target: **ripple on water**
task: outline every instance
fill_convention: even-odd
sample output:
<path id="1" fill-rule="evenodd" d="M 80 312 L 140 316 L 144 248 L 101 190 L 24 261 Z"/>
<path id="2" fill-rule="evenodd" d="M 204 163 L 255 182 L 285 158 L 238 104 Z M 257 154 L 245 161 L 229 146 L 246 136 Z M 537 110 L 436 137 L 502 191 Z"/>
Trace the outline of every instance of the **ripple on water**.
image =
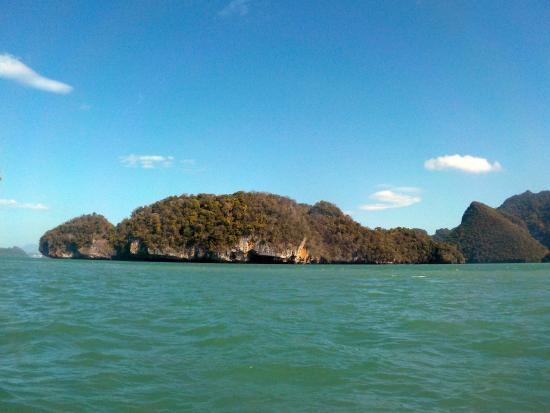
<path id="1" fill-rule="evenodd" d="M 118 411 L 182 411 L 205 412 L 248 411 L 412 412 L 421 411 L 547 412 L 550 401 L 550 269 L 547 265 L 463 266 L 262 266 L 58 261 L 48 260 L 0 260 L 0 378 L 0 412 Z"/>

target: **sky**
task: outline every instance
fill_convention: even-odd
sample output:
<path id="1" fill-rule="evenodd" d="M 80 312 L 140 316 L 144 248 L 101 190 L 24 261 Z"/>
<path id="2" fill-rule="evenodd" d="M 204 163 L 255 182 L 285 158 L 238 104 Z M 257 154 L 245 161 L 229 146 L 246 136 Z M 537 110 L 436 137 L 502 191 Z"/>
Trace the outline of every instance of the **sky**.
<path id="1" fill-rule="evenodd" d="M 323 199 L 334 203 L 360 223 L 370 227 L 416 227 L 428 230 L 457 226 L 466 207 L 475 200 L 497 207 L 508 197 L 524 191 L 550 190 L 550 3 L 546 1 L 299 1 L 246 0 L 101 2 L 0 0 L 0 243 L 2 247 L 35 243 L 45 231 L 75 216 L 97 211 L 116 224 L 138 207 L 174 194 L 231 193 L 241 190 L 269 191 L 309 204 Z"/>

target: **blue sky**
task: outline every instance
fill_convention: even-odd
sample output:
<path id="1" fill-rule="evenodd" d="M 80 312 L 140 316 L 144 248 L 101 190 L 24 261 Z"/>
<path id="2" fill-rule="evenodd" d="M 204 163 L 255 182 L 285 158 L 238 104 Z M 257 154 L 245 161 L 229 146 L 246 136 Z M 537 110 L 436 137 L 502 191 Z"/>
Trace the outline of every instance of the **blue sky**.
<path id="1" fill-rule="evenodd" d="M 261 0 L 98 2 L 0 1 L 0 247 L 36 243 L 42 232 L 75 216 L 96 211 L 116 223 L 137 207 L 170 195 L 186 193 L 230 193 L 239 190 L 267 191 L 289 196 L 301 202 L 332 201 L 367 227 L 409 226 L 433 230 L 457 225 L 465 208 L 474 199 L 496 207 L 507 197 L 524 191 L 550 189 L 550 3 L 545 1 L 505 2 L 377 1 L 279 1 Z"/>

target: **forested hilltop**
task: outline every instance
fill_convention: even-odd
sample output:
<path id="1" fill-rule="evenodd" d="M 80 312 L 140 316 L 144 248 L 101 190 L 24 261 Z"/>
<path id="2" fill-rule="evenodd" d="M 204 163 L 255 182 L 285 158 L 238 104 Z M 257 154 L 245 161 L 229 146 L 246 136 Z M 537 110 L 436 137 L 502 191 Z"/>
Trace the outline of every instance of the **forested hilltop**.
<path id="1" fill-rule="evenodd" d="M 526 190 L 525 193 L 508 198 L 499 208 L 493 208 L 478 202 L 473 202 L 465 212 L 460 225 L 452 230 L 442 229 L 436 232 L 434 239 L 454 244 L 466 257 L 467 262 L 531 262 L 550 261 L 550 191 L 542 191 L 536 194 Z"/>
<path id="2" fill-rule="evenodd" d="M 432 239 L 424 230 L 401 228 L 388 230 L 364 228 L 333 204 L 323 201 L 312 206 L 295 202 L 289 198 L 267 193 L 239 192 L 229 195 L 214 195 L 206 194 L 174 196 L 135 210 L 129 218 L 114 226 L 101 215 L 85 215 L 67 222 L 45 233 L 40 240 L 40 251 L 46 256 L 59 258 L 105 259 L 171 261 L 297 263 L 464 263 L 464 258 L 456 246 Z"/>
<path id="3" fill-rule="evenodd" d="M 523 222 L 532 236 L 547 248 L 550 248 L 550 191 L 542 191 L 538 193 L 534 193 L 527 191 L 522 194 L 513 196 L 507 199 L 498 209 L 500 211 L 517 218 Z"/>

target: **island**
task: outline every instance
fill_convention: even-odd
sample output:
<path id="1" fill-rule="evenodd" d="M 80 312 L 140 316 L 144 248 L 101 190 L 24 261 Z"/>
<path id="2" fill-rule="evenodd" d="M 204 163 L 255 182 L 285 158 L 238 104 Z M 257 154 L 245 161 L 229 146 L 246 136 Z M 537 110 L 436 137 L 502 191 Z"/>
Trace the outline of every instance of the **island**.
<path id="1" fill-rule="evenodd" d="M 517 198 L 507 200 L 498 210 L 476 202 L 466 210 L 459 228 L 438 230 L 432 237 L 420 229 L 399 228 L 387 229 L 363 227 L 331 202 L 321 201 L 313 205 L 298 203 L 290 198 L 269 193 L 243 191 L 225 195 L 204 194 L 173 196 L 135 210 L 130 216 L 115 226 L 104 217 L 95 213 L 74 218 L 45 233 L 40 240 L 39 247 L 42 254 L 53 258 L 200 262 L 321 264 L 325 263 L 366 264 L 459 264 L 467 262 L 540 262 L 548 259 L 549 253 L 547 241 L 550 203 L 549 190 L 538 194 L 526 193 Z M 538 217 L 525 204 L 537 204 Z M 524 201 L 533 195 L 537 201 Z"/>
<path id="2" fill-rule="evenodd" d="M 322 201 L 312 205 L 301 204 L 283 196 L 257 192 L 238 192 L 230 195 L 214 195 L 206 194 L 174 196 L 135 210 L 129 218 L 114 226 L 101 215 L 93 214 L 75 218 L 45 233 L 40 241 L 40 251 L 48 257 L 66 258 L 171 261 L 226 262 L 286 263 L 464 263 L 464 256 L 451 244 L 434 240 L 423 230 L 399 228 L 389 230 L 364 228 L 332 203 Z"/>
<path id="3" fill-rule="evenodd" d="M 18 247 L 14 246 L 15 247 L 7 248 L 0 248 L 0 257 L 12 257 L 23 258 L 28 257 L 28 256 L 24 250 Z"/>

